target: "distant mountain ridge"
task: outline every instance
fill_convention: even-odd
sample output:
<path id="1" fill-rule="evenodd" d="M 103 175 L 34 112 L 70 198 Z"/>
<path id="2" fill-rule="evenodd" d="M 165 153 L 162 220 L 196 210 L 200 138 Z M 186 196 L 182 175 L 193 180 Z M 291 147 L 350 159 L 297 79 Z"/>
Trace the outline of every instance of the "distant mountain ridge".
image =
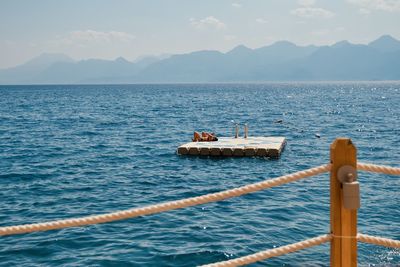
<path id="1" fill-rule="evenodd" d="M 388 35 L 384 35 L 366 45 L 358 44 L 352 44 L 347 41 L 342 41 L 330 46 L 299 46 L 287 41 L 280 41 L 268 46 L 252 49 L 241 44 L 226 53 L 206 50 L 165 57 L 144 57 L 134 62 L 128 61 L 121 57 L 114 60 L 108 60 L 92 59 L 75 61 L 65 55 L 59 54 L 43 54 L 22 65 L 10 69 L 0 70 L 0 84 L 65 84 L 88 83 L 146 83 L 201 82 L 232 82 L 297 81 L 342 80 L 400 80 L 400 41 Z"/>
<path id="2" fill-rule="evenodd" d="M 20 84 L 28 83 L 37 77 L 42 72 L 51 67 L 54 63 L 59 62 L 65 62 L 72 63 L 75 61 L 67 56 L 63 54 L 49 53 L 44 53 L 39 56 L 32 59 L 22 65 L 11 68 L 0 70 L 0 84 L 17 83 L 22 83 Z"/>

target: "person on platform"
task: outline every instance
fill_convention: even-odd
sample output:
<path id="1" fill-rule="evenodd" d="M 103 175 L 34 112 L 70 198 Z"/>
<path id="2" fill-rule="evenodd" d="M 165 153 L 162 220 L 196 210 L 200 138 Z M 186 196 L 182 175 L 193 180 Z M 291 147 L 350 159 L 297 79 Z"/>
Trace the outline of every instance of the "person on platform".
<path id="1" fill-rule="evenodd" d="M 206 132 L 201 132 L 201 135 L 200 133 L 195 131 L 194 134 L 194 136 L 192 140 L 194 142 L 205 142 L 218 141 L 218 139 L 215 134 L 211 132 L 212 133 Z"/>

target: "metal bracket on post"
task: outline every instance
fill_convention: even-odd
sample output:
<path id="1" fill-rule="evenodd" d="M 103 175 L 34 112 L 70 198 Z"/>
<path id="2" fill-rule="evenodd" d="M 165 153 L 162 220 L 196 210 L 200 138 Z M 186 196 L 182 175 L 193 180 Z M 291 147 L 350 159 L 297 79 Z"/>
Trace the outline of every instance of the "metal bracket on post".
<path id="1" fill-rule="evenodd" d="M 350 209 L 352 210 L 360 208 L 360 186 L 357 180 L 357 170 L 353 167 L 349 165 L 344 165 L 338 169 L 337 175 L 337 179 L 341 182 L 343 190 L 343 204 L 345 209 Z"/>

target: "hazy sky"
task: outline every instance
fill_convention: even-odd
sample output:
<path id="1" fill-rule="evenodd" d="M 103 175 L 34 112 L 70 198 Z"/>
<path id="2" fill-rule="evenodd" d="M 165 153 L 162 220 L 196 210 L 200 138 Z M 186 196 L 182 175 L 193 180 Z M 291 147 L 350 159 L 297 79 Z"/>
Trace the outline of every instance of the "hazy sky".
<path id="1" fill-rule="evenodd" d="M 270 44 L 278 40 L 288 40 L 300 45 L 313 44 L 330 44 L 345 39 L 355 43 L 367 43 L 384 34 L 389 34 L 400 40 L 400 0 L 257 0 L 144 0 L 140 1 L 130 0 L 34 0 L 0 0 L 0 68 L 14 66 L 45 52 L 65 53 L 75 59 L 94 58 L 112 59 L 121 56 L 131 60 L 143 55 L 184 53 L 196 50 L 210 49 L 224 51 L 230 50 L 235 46 L 241 44 L 254 48 Z"/>

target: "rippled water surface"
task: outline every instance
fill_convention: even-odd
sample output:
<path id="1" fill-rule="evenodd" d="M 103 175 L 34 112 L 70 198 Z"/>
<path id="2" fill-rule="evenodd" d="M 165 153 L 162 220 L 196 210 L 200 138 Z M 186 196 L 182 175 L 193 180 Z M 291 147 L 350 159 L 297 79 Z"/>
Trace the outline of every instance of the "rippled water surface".
<path id="1" fill-rule="evenodd" d="M 351 137 L 358 149 L 359 161 L 400 166 L 400 83 L 220 84 L 160 85 L 24 86 L 0 86 L 0 226 L 10 225 L 96 214 L 199 195 L 244 185 L 326 163 L 329 159 L 329 146 L 336 136 Z M 100 225 L 13 236 L 0 237 L 0 266 L 191 266 L 233 258 L 313 237 L 329 232 L 329 175 L 321 175 L 306 180 L 229 200 L 160 214 Z M 211 130 L 222 136 L 233 135 L 233 122 L 249 123 L 251 135 L 286 136 L 288 144 L 280 159 L 254 158 L 202 158 L 177 156 L 175 150 L 179 144 L 189 141 L 194 130 Z M 359 231 L 368 234 L 400 239 L 400 177 L 362 173 L 359 178 L 362 192 L 361 207 L 359 211 Z M 258 265 L 277 266 L 329 266 L 329 244 L 316 247 L 266 261 Z M 359 244 L 359 262 L 361 266 L 370 265 L 400 264 L 400 250 Z"/>

